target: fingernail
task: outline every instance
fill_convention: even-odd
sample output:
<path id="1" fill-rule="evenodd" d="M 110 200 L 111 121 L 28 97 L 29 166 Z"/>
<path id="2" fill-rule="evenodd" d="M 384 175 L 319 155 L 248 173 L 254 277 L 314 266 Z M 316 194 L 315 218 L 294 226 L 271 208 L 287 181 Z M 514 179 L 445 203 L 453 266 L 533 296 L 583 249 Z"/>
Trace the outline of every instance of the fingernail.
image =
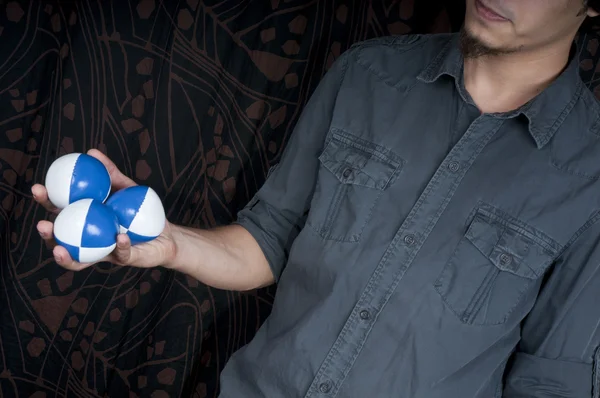
<path id="1" fill-rule="evenodd" d="M 60 262 L 61 261 L 61 257 L 59 256 L 54 256 L 54 258 L 56 262 Z"/>

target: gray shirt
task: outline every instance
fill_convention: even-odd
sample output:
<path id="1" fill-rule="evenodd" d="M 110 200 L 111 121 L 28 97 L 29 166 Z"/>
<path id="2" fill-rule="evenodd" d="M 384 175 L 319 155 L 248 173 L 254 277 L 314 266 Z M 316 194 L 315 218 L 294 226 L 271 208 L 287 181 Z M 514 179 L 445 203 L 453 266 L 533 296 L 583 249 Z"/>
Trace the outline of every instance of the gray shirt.
<path id="1" fill-rule="evenodd" d="M 238 223 L 247 228 L 261 246 L 277 279 L 278 288 L 272 312 L 251 343 L 233 355 L 221 376 L 221 398 L 286 397 L 460 398 L 479 397 L 600 397 L 600 181 L 600 106 L 580 79 L 576 54 L 556 81 L 527 105 L 509 113 L 481 114 L 464 88 L 457 34 L 389 37 L 360 42 L 344 53 L 326 75 L 305 108 L 283 157 L 254 198 L 239 214 Z"/>

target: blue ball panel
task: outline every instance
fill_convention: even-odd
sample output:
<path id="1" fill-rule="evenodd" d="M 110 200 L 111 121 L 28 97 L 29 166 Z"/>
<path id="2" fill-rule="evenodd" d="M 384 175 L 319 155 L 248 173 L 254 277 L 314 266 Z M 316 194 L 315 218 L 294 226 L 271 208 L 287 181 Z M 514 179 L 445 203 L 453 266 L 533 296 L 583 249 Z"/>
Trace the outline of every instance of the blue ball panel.
<path id="1" fill-rule="evenodd" d="M 64 243 L 64 242 L 60 240 L 55 238 L 57 244 L 60 246 L 64 247 L 68 252 L 72 259 L 76 261 L 79 261 L 79 247 Z"/>
<path id="2" fill-rule="evenodd" d="M 101 203 L 97 201 L 93 201 L 89 208 L 82 236 L 82 240 L 81 247 L 97 248 L 108 247 L 115 243 L 119 230 L 118 220 L 112 210 Z"/>
<path id="3" fill-rule="evenodd" d="M 69 198 L 70 204 L 78 200 L 87 198 L 94 199 L 104 202 L 110 191 L 111 182 L 110 176 L 102 163 L 97 159 L 89 155 L 81 154 L 76 161 L 71 181 Z"/>
<path id="4" fill-rule="evenodd" d="M 128 230 L 127 234 L 129 237 L 132 245 L 134 245 L 147 242 L 152 240 L 156 238 L 155 237 L 147 236 L 136 234 Z"/>
<path id="5" fill-rule="evenodd" d="M 106 205 L 113 209 L 117 216 L 120 224 L 127 229 L 130 227 L 147 194 L 148 188 L 144 186 L 133 186 L 116 192 L 106 201 Z"/>

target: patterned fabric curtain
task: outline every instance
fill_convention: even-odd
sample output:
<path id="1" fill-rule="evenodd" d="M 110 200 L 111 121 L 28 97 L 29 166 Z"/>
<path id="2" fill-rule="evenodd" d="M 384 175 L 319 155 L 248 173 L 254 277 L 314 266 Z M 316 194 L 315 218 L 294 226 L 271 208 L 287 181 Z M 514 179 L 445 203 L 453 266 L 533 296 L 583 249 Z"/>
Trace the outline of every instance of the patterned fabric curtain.
<path id="1" fill-rule="evenodd" d="M 241 294 L 209 288 L 194 279 L 160 268 L 146 270 L 102 264 L 75 274 L 57 266 L 35 230 L 37 220 L 52 218 L 31 199 L 30 186 L 42 181 L 51 162 L 62 154 L 100 148 L 130 177 L 155 189 L 163 201 L 170 222 L 206 228 L 229 223 L 263 183 L 269 168 L 276 163 L 306 102 L 332 62 L 354 42 L 383 35 L 457 31 L 462 21 L 463 1 L 420 0 L 281 0 L 182 1 L 151 0 L 75 1 L 2 0 L 0 4 L 0 394 L 7 397 L 134 397 L 217 396 L 219 372 L 234 351 L 249 341 L 270 311 L 276 287 Z M 593 91 L 596 87 L 598 38 L 593 28 L 578 38 L 582 49 L 582 74 Z"/>

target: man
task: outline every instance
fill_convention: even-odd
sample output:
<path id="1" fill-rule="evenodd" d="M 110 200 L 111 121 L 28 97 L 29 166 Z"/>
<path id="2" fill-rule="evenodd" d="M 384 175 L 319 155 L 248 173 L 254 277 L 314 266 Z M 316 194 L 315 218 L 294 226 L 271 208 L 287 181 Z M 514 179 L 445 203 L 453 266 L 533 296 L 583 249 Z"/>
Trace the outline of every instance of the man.
<path id="1" fill-rule="evenodd" d="M 149 267 L 164 264 L 216 287 L 243 290 L 279 283 L 272 313 L 252 342 L 235 354 L 222 374 L 221 397 L 406 397 L 425 398 L 508 397 L 600 397 L 600 145 L 600 107 L 578 76 L 578 58 L 571 45 L 580 24 L 597 13 L 579 0 L 467 0 L 466 22 L 462 34 L 390 37 L 359 43 L 343 54 L 324 78 L 305 109 L 282 160 L 233 225 L 206 232 L 169 224 L 159 240 L 132 248 L 124 235 L 109 260 L 119 264 Z M 102 153 L 90 151 L 110 168 L 115 190 L 133 184 Z M 62 246 L 53 248 L 57 263 L 76 271 L 90 265 L 73 263 Z M 37 227 L 44 238 L 51 239 L 52 224 L 43 220 Z M 37 200 L 50 209 L 43 186 L 32 188 Z"/>

